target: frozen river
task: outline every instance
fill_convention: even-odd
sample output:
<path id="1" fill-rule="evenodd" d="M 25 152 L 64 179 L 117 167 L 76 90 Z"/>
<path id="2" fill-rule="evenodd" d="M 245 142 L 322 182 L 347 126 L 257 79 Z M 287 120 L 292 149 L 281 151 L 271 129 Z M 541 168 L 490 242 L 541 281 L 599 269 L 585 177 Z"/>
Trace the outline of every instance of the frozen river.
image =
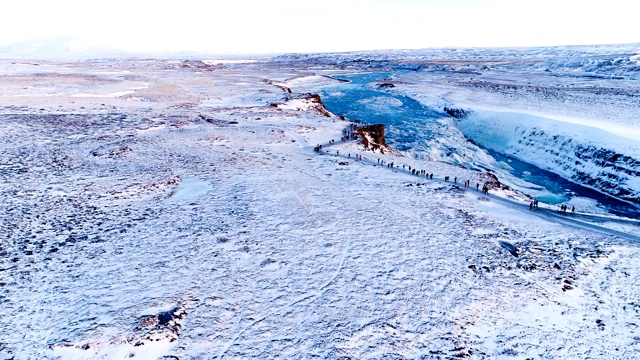
<path id="1" fill-rule="evenodd" d="M 440 109 L 430 108 L 411 98 L 390 93 L 377 84 L 383 83 L 393 73 L 362 73 L 338 76 L 341 79 L 350 81 L 324 89 L 321 95 L 323 102 L 329 111 L 352 120 L 359 120 L 365 123 L 380 123 L 385 125 L 387 143 L 403 153 L 420 158 L 435 159 L 477 170 L 489 170 L 495 172 L 497 167 L 515 177 L 524 181 L 519 189 L 537 196 L 540 201 L 551 204 L 562 204 L 574 198 L 586 198 L 597 202 L 598 206 L 615 215 L 636 218 L 640 217 L 640 211 L 633 205 L 572 182 L 556 174 L 515 158 L 487 149 L 481 148 L 463 138 L 450 117 Z M 492 161 L 485 161 L 488 156 Z"/>

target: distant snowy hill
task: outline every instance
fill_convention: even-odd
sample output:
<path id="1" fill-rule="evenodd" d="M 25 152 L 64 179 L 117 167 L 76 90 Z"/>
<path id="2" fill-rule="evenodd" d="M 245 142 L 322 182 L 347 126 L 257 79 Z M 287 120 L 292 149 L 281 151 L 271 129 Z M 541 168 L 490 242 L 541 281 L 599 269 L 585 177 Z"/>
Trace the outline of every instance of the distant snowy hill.
<path id="1" fill-rule="evenodd" d="M 132 54 L 125 51 L 106 47 L 95 44 L 85 40 L 71 37 L 55 37 L 57 38 L 40 39 L 0 46 L 0 58 L 5 59 L 84 59 L 99 58 L 122 57 L 131 56 Z"/>
<path id="2" fill-rule="evenodd" d="M 587 76 L 599 78 L 619 78 L 640 79 L 640 43 L 627 44 L 537 47 L 489 48 L 433 48 L 413 50 L 399 50 L 367 51 L 335 53 L 285 54 L 273 58 L 277 62 L 304 62 L 310 64 L 361 69 L 380 69 L 409 70 L 433 72 L 452 71 L 470 73 L 487 70 L 526 71 L 532 73 L 558 72 L 566 76 Z"/>
<path id="3" fill-rule="evenodd" d="M 186 50 L 178 51 L 130 51 L 106 46 L 86 40 L 73 37 L 55 37 L 53 38 L 39 39 L 4 45 L 0 45 L 0 59 L 65 60 L 79 60 L 113 58 L 131 58 L 140 57 L 162 59 L 209 58 L 232 60 L 265 59 L 274 55 L 246 54 L 226 54 L 207 51 L 190 51 Z"/>

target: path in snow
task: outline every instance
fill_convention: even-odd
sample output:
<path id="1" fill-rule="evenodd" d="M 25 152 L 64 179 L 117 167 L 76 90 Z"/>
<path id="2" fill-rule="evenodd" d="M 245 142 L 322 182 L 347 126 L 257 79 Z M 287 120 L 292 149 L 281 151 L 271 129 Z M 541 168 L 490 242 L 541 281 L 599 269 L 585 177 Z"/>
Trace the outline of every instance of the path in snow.
<path id="1" fill-rule="evenodd" d="M 543 218 L 550 221 L 582 229 L 596 231 L 604 234 L 617 236 L 632 241 L 640 243 L 640 236 L 625 232 L 615 230 L 587 222 L 586 221 L 597 222 L 601 221 L 602 217 L 594 214 L 582 213 L 575 214 L 544 208 L 536 208 L 531 211 L 528 207 L 529 205 L 493 194 L 482 194 L 486 199 L 492 199 L 506 205 L 510 208 Z M 332 156 L 339 157 L 378 167 L 385 168 L 385 166 L 379 164 L 365 157 L 357 158 L 342 154 L 332 154 L 328 151 L 324 149 L 341 144 L 346 144 L 347 142 L 338 141 L 340 142 L 328 142 L 323 144 L 319 154 L 327 154 Z M 442 178 L 435 177 L 431 179 L 416 175 L 407 170 L 399 168 L 387 169 L 397 173 L 400 172 L 419 179 L 438 182 L 453 186 L 463 191 L 473 191 L 471 187 L 458 186 L 457 183 L 452 183 Z M 630 219 L 616 218 L 612 218 L 608 221 L 625 224 L 636 223 L 637 221 Z M 581 221 L 576 218 L 584 219 L 585 221 Z M 350 129 L 347 126 L 345 130 Z M 354 139 L 348 142 L 354 142 Z M 481 192 L 479 189 L 475 191 Z"/>

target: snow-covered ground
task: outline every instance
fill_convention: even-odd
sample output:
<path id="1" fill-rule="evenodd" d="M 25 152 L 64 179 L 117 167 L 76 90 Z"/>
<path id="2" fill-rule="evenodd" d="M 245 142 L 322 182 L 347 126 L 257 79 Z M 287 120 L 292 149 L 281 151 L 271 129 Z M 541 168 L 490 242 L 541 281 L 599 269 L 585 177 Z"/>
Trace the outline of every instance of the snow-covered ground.
<path id="1" fill-rule="evenodd" d="M 536 215 L 532 210 L 501 203 L 461 184 L 487 181 L 482 174 L 451 165 L 368 152 L 354 143 L 339 143 L 346 122 L 318 111 L 315 103 L 300 93 L 287 94 L 281 82 L 307 78 L 321 85 L 332 79 L 317 77 L 313 71 L 274 64 L 238 63 L 210 70 L 185 67 L 170 61 L 114 61 L 50 63 L 45 73 L 40 65 L 3 63 L 0 85 L 0 205 L 0 300 L 0 358 L 122 359 L 183 358 L 496 358 L 635 358 L 640 350 L 637 334 L 640 312 L 638 301 L 638 244 L 626 238 L 588 231 Z M 377 165 L 378 159 L 432 172 L 435 178 L 457 177 L 457 184 L 428 180 Z M 314 145 L 338 140 L 321 155 L 313 151 Z M 76 97 L 72 94 L 111 94 L 133 90 L 124 96 Z M 614 222 L 615 230 L 638 233 L 636 229 Z M 356 153 L 372 162 L 355 161 Z"/>

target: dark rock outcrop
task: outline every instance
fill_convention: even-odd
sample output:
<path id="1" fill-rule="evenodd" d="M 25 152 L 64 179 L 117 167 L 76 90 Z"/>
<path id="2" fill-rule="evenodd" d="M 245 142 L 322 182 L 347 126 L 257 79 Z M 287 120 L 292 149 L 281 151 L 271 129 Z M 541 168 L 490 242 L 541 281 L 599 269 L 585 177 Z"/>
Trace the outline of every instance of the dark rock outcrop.
<path id="1" fill-rule="evenodd" d="M 367 149 L 374 151 L 379 151 L 384 154 L 390 154 L 401 155 L 399 152 L 386 144 L 385 135 L 385 128 L 383 124 L 372 124 L 374 125 L 357 126 L 354 132 L 358 135 L 361 140 L 361 144 Z"/>
<path id="2" fill-rule="evenodd" d="M 459 109 L 444 107 L 443 111 L 449 115 L 457 119 L 461 119 L 467 116 L 467 112 L 465 110 L 461 109 Z"/>
<path id="3" fill-rule="evenodd" d="M 217 66 L 213 66 L 206 63 L 200 60 L 185 60 L 181 62 L 180 68 L 185 69 L 187 69 L 195 71 L 213 71 L 213 70 L 221 68 L 220 64 Z"/>
<path id="4" fill-rule="evenodd" d="M 312 106 L 312 108 L 321 114 L 327 117 L 331 117 L 332 115 L 325 107 L 325 106 L 322 101 L 320 95 L 316 94 L 308 94 L 304 97 L 311 102 Z"/>
<path id="5" fill-rule="evenodd" d="M 359 127 L 355 130 L 360 136 L 362 140 L 362 145 L 366 148 L 370 148 L 374 150 L 382 147 L 386 147 L 385 136 L 385 130 L 383 124 L 376 124 L 374 125 L 368 125 Z"/>

